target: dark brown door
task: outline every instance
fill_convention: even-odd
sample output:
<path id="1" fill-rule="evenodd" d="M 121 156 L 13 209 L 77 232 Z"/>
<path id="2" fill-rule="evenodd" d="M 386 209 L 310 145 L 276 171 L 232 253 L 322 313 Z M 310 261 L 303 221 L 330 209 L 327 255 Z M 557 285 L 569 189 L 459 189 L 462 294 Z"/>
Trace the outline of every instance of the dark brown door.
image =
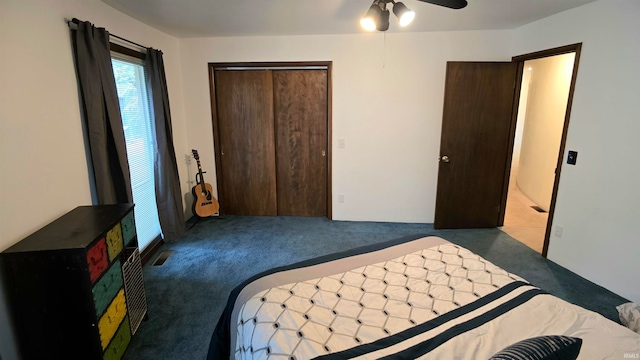
<path id="1" fill-rule="evenodd" d="M 439 167 L 434 225 L 435 229 L 452 228 L 471 228 L 494 227 L 498 225 L 510 131 L 516 74 L 516 65 L 512 63 L 491 63 L 449 62 L 447 66 Z"/>
<path id="2" fill-rule="evenodd" d="M 273 74 L 274 92 L 274 104 L 276 131 L 277 202 L 278 206 L 278 215 L 303 216 L 327 216 L 327 156 L 327 70 L 274 70 Z"/>
<path id="3" fill-rule="evenodd" d="M 218 179 L 220 190 L 219 198 L 222 212 L 232 215 L 260 215 L 273 216 L 277 215 L 275 150 L 273 107 L 273 86 L 271 70 L 244 70 L 242 71 L 216 71 L 215 78 L 220 153 L 221 173 Z"/>

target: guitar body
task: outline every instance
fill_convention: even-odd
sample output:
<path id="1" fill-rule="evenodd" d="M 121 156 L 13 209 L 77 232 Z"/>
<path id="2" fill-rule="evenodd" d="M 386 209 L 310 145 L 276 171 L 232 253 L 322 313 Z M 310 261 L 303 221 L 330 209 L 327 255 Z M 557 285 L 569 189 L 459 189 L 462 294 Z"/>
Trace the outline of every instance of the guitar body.
<path id="1" fill-rule="evenodd" d="M 203 218 L 213 216 L 219 209 L 219 204 L 217 200 L 213 195 L 212 186 L 204 181 L 203 175 L 204 173 L 202 170 L 199 157 L 197 150 L 192 150 L 193 155 L 197 162 L 198 172 L 196 175 L 196 181 L 197 185 L 192 188 L 192 193 L 194 197 L 193 212 L 196 216 Z"/>
<path id="2" fill-rule="evenodd" d="M 194 197 L 193 210 L 194 214 L 200 217 L 206 217 L 213 216 L 219 209 L 219 204 L 215 197 L 213 196 L 212 187 L 209 183 L 204 183 L 204 191 L 203 188 L 203 184 L 198 184 L 192 188 L 192 193 Z"/>

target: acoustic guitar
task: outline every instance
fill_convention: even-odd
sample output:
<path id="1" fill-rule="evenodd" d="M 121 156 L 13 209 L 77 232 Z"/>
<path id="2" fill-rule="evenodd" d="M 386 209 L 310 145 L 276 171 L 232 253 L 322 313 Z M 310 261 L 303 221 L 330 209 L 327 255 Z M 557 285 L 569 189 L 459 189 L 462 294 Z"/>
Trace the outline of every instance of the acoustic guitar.
<path id="1" fill-rule="evenodd" d="M 193 209 L 193 213 L 199 217 L 206 217 L 213 216 L 219 209 L 219 204 L 217 200 L 213 195 L 212 190 L 212 186 L 204 181 L 202 168 L 197 150 L 192 150 L 193 156 L 197 162 L 198 172 L 196 175 L 196 184 L 192 189 L 192 193 L 194 197 Z"/>

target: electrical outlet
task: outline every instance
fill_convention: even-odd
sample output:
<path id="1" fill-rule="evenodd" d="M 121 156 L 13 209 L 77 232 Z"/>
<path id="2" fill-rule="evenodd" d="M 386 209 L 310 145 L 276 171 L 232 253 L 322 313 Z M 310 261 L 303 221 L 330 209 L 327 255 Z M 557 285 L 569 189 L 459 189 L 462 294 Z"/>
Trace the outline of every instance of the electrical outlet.
<path id="1" fill-rule="evenodd" d="M 185 154 L 185 163 L 188 165 L 190 165 L 192 160 L 192 156 L 191 154 L 187 154 L 186 156 Z"/>
<path id="2" fill-rule="evenodd" d="M 338 202 L 340 203 L 344 203 L 344 195 L 342 194 L 338 194 Z"/>
<path id="3" fill-rule="evenodd" d="M 338 139 L 338 148 L 342 149 L 345 148 L 345 139 Z"/>
<path id="4" fill-rule="evenodd" d="M 556 225 L 555 228 L 554 235 L 559 238 L 561 238 L 563 233 L 563 227 L 559 226 Z"/>

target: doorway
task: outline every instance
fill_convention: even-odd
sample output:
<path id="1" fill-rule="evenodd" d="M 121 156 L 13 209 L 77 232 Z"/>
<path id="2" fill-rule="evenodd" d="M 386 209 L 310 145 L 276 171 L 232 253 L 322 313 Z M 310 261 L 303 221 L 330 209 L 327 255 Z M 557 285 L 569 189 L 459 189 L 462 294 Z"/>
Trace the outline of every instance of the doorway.
<path id="1" fill-rule="evenodd" d="M 575 52 L 564 54 L 524 61 L 517 116 L 516 127 L 504 222 L 500 230 L 542 254 L 552 197 L 556 166 L 564 125 L 575 56 Z"/>
<path id="2" fill-rule="evenodd" d="M 552 76 L 553 81 L 540 81 L 534 91 L 543 91 L 545 86 L 550 87 L 554 91 L 561 90 L 567 84 L 560 86 L 556 82 L 568 82 L 568 88 L 566 92 L 560 91 L 561 95 L 546 100 L 553 102 L 553 106 L 547 106 L 551 108 L 560 109 L 564 108 L 564 112 L 558 109 L 560 120 L 556 120 L 561 126 L 559 145 L 535 145 L 537 141 L 529 141 L 530 148 L 524 151 L 534 152 L 540 150 L 539 146 L 543 146 L 548 158 L 546 168 L 553 167 L 553 183 L 550 189 L 550 197 L 546 219 L 541 216 L 544 227 L 544 234 L 541 250 L 539 241 L 542 230 L 538 229 L 533 231 L 536 235 L 531 235 L 535 241 L 535 250 L 540 252 L 543 257 L 547 256 L 556 202 L 564 155 L 572 102 L 577 75 L 582 43 L 574 44 L 513 57 L 512 61 L 518 65 L 518 74 L 516 79 L 517 95 L 514 102 L 514 114 L 511 127 L 510 151 L 507 155 L 509 160 L 505 173 L 505 179 L 503 189 L 503 198 L 499 223 L 502 227 L 505 223 L 509 190 L 513 188 L 511 181 L 512 174 L 516 176 L 516 186 L 519 178 L 529 177 L 524 181 L 530 183 L 536 176 L 543 175 L 547 177 L 546 194 L 549 194 L 548 178 L 549 174 L 535 174 L 531 177 L 517 175 L 521 173 L 519 169 L 512 173 L 513 160 L 516 147 L 517 126 L 519 118 L 523 81 L 526 71 L 536 72 L 533 66 L 525 67 L 525 63 L 534 64 L 534 60 L 544 60 L 538 65 L 546 65 L 547 69 L 538 72 L 554 72 L 549 70 L 549 64 L 554 62 L 563 64 L 555 67 L 556 76 Z M 528 196 L 532 196 L 535 205 L 529 204 L 529 206 L 536 206 L 545 211 L 546 199 L 539 194 L 539 190 L 532 190 L 528 183 Z M 531 94 L 527 93 L 526 109 L 537 107 L 548 108 L 540 106 L 546 101 L 541 96 L 530 104 Z M 532 122 L 529 127 L 534 129 L 530 135 L 541 137 L 538 132 L 544 134 L 544 126 Z M 523 138 L 527 127 L 526 122 L 527 110 L 523 109 L 525 121 L 520 121 Z M 521 166 L 523 148 L 521 143 L 518 149 L 520 151 L 518 163 L 515 164 L 517 168 Z M 530 78 L 527 92 L 532 91 L 532 83 Z M 555 166 L 549 165 L 553 163 L 553 155 L 555 154 Z M 544 59 L 553 58 L 545 64 Z M 517 192 L 511 191 L 511 195 L 517 195 Z M 542 100 L 540 104 L 536 104 L 538 100 Z M 561 229 L 555 232 L 561 234 Z M 561 55 L 568 55 L 563 57 L 556 57 Z M 543 70 L 540 66 L 538 70 Z M 548 76 L 540 76 L 544 78 Z"/>
<path id="3" fill-rule="evenodd" d="M 546 258 L 564 153 L 581 47 L 580 43 L 513 57 L 511 63 L 449 62 L 447 67 L 435 212 L 434 228 L 439 229 L 486 227 L 491 228 L 504 226 L 515 139 L 519 100 L 525 62 L 565 54 L 574 54 L 573 67 L 569 66 L 571 77 L 568 94 L 565 98 L 565 107 L 559 148 L 555 148 L 555 161 L 553 181 L 541 255 Z M 491 122 L 482 119 L 491 113 Z M 488 91 L 499 92 L 487 97 Z M 555 234 L 562 233 L 560 228 L 555 230 Z"/>

